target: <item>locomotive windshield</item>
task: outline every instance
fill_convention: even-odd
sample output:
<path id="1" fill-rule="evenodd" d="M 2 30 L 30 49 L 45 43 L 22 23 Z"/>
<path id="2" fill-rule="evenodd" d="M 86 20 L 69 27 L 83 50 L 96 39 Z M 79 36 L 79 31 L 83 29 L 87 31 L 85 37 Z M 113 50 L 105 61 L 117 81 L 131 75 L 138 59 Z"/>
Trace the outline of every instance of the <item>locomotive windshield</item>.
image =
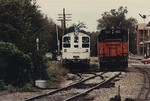
<path id="1" fill-rule="evenodd" d="M 70 37 L 64 37 L 64 38 L 63 42 L 66 43 L 70 43 Z"/>
<path id="2" fill-rule="evenodd" d="M 89 37 L 82 37 L 82 47 L 84 48 L 88 48 L 89 46 Z"/>
<path id="3" fill-rule="evenodd" d="M 70 47 L 70 37 L 66 36 L 68 37 L 64 37 L 63 40 L 64 44 L 63 42 L 63 47 L 67 48 Z"/>
<path id="4" fill-rule="evenodd" d="M 82 37 L 82 42 L 85 43 L 89 43 L 89 37 Z"/>

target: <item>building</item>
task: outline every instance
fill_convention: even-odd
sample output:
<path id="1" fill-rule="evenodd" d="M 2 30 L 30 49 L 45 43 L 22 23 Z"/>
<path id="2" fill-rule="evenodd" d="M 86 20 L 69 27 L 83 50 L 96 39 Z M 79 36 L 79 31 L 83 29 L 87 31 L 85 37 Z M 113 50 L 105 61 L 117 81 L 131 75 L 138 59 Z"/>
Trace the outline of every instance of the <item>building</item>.
<path id="1" fill-rule="evenodd" d="M 150 56 L 150 22 L 147 24 L 143 24 L 145 23 L 138 24 L 137 29 L 137 54 L 140 55 L 146 56 L 144 55 L 149 56 Z"/>

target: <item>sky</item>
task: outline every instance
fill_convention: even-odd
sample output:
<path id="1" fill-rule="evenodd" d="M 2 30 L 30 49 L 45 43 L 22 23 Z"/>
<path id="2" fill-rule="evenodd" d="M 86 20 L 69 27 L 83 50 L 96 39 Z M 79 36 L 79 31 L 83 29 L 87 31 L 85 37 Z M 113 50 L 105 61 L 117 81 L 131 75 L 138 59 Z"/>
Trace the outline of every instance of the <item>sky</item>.
<path id="1" fill-rule="evenodd" d="M 71 26 L 73 23 L 78 24 L 78 22 L 84 22 L 87 27 L 86 31 L 90 31 L 90 32 L 94 31 L 98 31 L 97 28 L 98 23 L 97 20 L 102 18 L 101 14 L 105 13 L 103 12 L 108 12 L 112 9 L 118 9 L 120 6 L 127 7 L 128 13 L 126 16 L 126 18 L 132 18 L 130 17 L 137 19 L 138 23 L 144 23 L 144 19 L 138 15 L 140 14 L 145 15 L 148 17 L 145 19 L 145 23 L 148 23 L 150 20 L 150 16 L 147 15 L 150 15 L 150 0 L 36 0 L 38 5 L 40 6 L 39 10 L 41 10 L 41 14 L 42 13 L 53 19 L 56 24 L 61 25 L 61 23 L 62 22 L 58 21 L 58 14 L 62 14 L 63 12 L 63 8 L 65 8 L 65 13 L 68 14 L 73 14 L 69 16 L 71 17 L 71 21 L 67 21 L 66 24 L 67 27 Z"/>

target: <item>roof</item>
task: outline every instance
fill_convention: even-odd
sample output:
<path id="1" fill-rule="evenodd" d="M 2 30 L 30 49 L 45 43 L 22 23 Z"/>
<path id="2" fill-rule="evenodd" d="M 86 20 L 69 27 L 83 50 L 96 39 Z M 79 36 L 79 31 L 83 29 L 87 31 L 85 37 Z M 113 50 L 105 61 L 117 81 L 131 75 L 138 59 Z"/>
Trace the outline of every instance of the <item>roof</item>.
<path id="1" fill-rule="evenodd" d="M 146 25 L 145 23 L 142 23 L 138 24 L 138 30 L 143 30 Z"/>

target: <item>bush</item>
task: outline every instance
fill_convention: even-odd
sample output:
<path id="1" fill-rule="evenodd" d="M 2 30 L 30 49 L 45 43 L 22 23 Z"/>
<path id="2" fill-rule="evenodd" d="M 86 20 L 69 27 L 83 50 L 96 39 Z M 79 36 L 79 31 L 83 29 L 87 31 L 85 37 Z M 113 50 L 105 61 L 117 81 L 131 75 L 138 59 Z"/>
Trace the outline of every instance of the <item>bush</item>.
<path id="1" fill-rule="evenodd" d="M 24 54 L 23 52 L 18 49 L 15 45 L 10 43 L 0 42 L 0 80 L 4 80 L 5 83 L 10 84 L 14 86 L 23 85 L 30 80 L 33 66 L 30 58 L 29 55 Z"/>
<path id="2" fill-rule="evenodd" d="M 19 91 L 19 88 L 17 87 L 15 87 L 11 85 L 7 85 L 6 87 L 5 85 L 5 90 L 7 90 L 9 92 L 14 92 Z"/>
<path id="3" fill-rule="evenodd" d="M 23 87 L 18 90 L 21 92 L 36 92 L 40 90 L 34 87 L 32 87 L 34 86 L 29 83 L 27 83 L 27 84 L 23 86 Z"/>
<path id="4" fill-rule="evenodd" d="M 49 82 L 48 80 L 48 86 L 51 88 L 56 88 L 60 87 L 61 82 L 64 81 L 64 76 L 66 76 L 69 71 L 67 70 L 68 69 L 62 68 L 61 64 L 57 61 L 50 61 L 49 60 L 48 65 L 47 71 L 48 77 Z"/>
<path id="5" fill-rule="evenodd" d="M 60 63 L 59 63 L 56 61 L 49 61 L 46 59 L 44 59 L 44 57 L 38 53 L 33 53 L 35 54 L 30 54 L 31 59 L 32 57 L 32 63 L 33 61 L 34 68 L 33 70 L 34 74 L 33 76 L 34 80 L 39 79 L 41 79 L 48 80 L 49 84 L 49 87 L 58 87 L 60 83 L 63 79 L 64 76 L 69 72 L 68 70 L 61 67 Z"/>
<path id="6" fill-rule="evenodd" d="M 0 91 L 3 91 L 5 88 L 5 84 L 3 80 L 0 80 Z"/>
<path id="7" fill-rule="evenodd" d="M 48 76 L 50 81 L 55 82 L 62 82 L 60 81 L 64 79 L 62 78 L 63 76 L 64 78 L 65 74 L 66 76 L 69 71 L 66 69 L 61 67 L 60 63 L 51 61 L 49 61 L 48 65 L 49 63 L 49 65 L 47 69 Z"/>
<path id="8" fill-rule="evenodd" d="M 34 80 L 39 79 L 48 79 L 47 70 L 46 72 L 47 67 L 46 62 L 48 61 L 44 60 L 44 57 L 38 53 L 33 53 L 35 54 L 30 54 L 30 56 L 32 60 L 33 66 L 34 66 L 33 71 L 34 75 L 33 73 L 32 77 Z"/>

